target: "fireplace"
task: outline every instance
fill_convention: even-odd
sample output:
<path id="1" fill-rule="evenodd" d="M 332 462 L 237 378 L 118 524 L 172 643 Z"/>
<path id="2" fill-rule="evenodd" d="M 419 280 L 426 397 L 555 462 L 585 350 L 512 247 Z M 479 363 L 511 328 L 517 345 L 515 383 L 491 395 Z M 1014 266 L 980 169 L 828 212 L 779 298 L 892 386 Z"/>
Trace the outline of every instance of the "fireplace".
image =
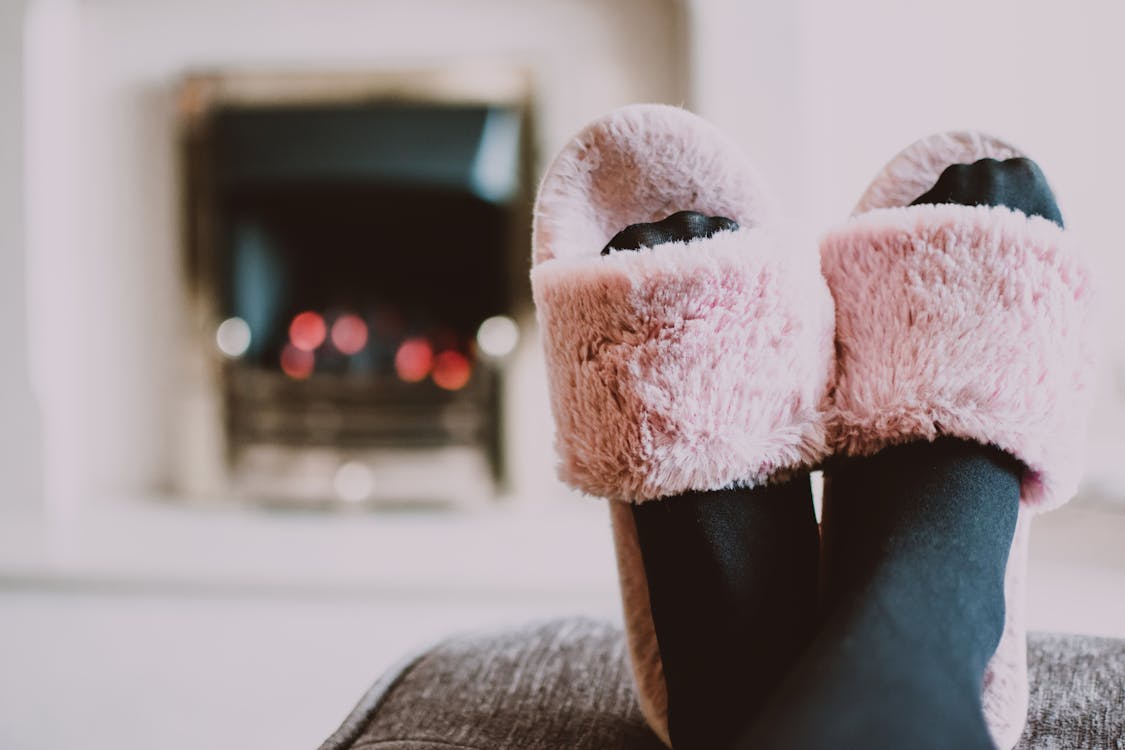
<path id="1" fill-rule="evenodd" d="M 219 414 L 213 430 L 192 435 L 221 445 L 224 490 L 248 499 L 279 504 L 447 504 L 485 501 L 506 483 L 501 392 L 506 362 L 519 340 L 518 308 L 526 303 L 529 149 L 527 88 L 517 71 L 471 76 L 462 70 L 373 75 L 308 76 L 214 75 L 188 77 L 181 89 L 186 258 L 194 325 Z"/>

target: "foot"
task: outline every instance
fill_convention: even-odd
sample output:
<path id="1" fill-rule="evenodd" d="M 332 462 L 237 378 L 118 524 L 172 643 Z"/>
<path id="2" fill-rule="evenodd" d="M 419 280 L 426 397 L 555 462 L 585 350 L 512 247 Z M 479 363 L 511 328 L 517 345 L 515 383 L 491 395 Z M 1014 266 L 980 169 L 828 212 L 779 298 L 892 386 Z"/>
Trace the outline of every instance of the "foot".
<path id="1" fill-rule="evenodd" d="M 631 506 L 649 591 L 650 604 L 669 700 L 669 731 L 676 750 L 728 748 L 747 726 L 810 640 L 815 615 L 818 535 L 807 472 L 783 482 L 755 488 L 692 492 Z M 736 221 L 682 210 L 658 222 L 631 225 L 615 235 L 601 254 L 649 249 L 657 253 L 664 244 L 685 242 L 738 228 Z"/>
<path id="2" fill-rule="evenodd" d="M 742 746 L 757 748 L 990 748 L 994 746 L 983 716 L 980 694 L 984 671 L 1002 636 L 1005 620 L 1005 572 L 1020 505 L 1022 465 L 997 449 L 967 440 L 941 438 L 887 448 L 870 457 L 844 459 L 826 468 L 826 507 L 823 525 L 824 589 L 824 627 Z M 1062 224 L 1061 214 L 1040 169 L 1028 159 L 986 160 L 946 168 L 934 186 L 912 203 L 1004 206 Z"/>
<path id="3" fill-rule="evenodd" d="M 614 236 L 601 252 L 603 256 L 620 251 L 634 251 L 672 242 L 687 242 L 694 239 L 708 238 L 720 231 L 732 231 L 738 229 L 738 224 L 733 220 L 720 216 L 709 216 L 693 211 L 679 211 L 658 222 L 633 224 L 627 227 Z"/>
<path id="4" fill-rule="evenodd" d="M 913 201 L 910 205 L 947 203 L 965 205 L 1004 206 L 1031 216 L 1041 216 L 1063 227 L 1063 220 L 1052 190 L 1038 165 L 1030 159 L 1021 157 L 1000 161 L 988 158 L 969 164 L 954 164 L 945 169 L 931 189 Z"/>

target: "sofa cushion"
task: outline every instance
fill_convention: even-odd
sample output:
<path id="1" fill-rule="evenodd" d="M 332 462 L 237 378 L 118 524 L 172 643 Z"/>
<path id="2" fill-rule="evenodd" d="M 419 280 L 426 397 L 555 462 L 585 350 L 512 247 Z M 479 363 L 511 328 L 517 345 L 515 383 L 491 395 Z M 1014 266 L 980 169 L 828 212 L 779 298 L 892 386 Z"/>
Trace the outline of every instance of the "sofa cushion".
<path id="1" fill-rule="evenodd" d="M 661 750 L 663 745 L 647 728 L 637 706 L 622 632 L 617 625 L 583 618 L 570 618 L 528 624 L 512 631 L 457 636 L 407 660 L 381 677 L 320 750 L 606 750 Z M 1028 640 L 1031 695 L 1028 725 L 1018 747 L 1024 750 L 1075 748 L 1125 748 L 1125 641 L 1074 635 L 1032 634 Z"/>

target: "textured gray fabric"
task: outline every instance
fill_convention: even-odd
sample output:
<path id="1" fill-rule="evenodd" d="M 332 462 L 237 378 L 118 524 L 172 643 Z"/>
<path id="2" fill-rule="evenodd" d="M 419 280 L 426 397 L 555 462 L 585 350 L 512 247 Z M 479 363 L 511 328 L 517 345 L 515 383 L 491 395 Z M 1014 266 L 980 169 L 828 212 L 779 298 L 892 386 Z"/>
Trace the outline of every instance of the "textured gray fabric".
<path id="1" fill-rule="evenodd" d="M 1125 640 L 1057 634 L 1031 634 L 1029 641 L 1029 675 L 1031 690 L 1028 725 L 1018 746 L 1018 750 L 1125 750 Z"/>
<path id="2" fill-rule="evenodd" d="M 586 619 L 567 619 L 531 624 L 511 632 L 452 638 L 416 659 L 384 683 L 385 688 L 373 689 L 321 750 L 376 748 L 383 750 L 558 750 L 607 750 L 614 747 L 631 750 L 663 750 L 663 744 L 649 732 L 637 706 L 622 632 L 615 626 Z"/>
<path id="3" fill-rule="evenodd" d="M 662 750 L 663 746 L 647 729 L 636 705 L 622 632 L 616 626 L 586 619 L 564 619 L 532 624 L 513 631 L 453 638 L 389 671 L 372 689 L 320 750 Z M 1078 636 L 1033 634 L 1028 648 L 1032 687 L 1028 726 L 1019 750 L 1125 750 L 1125 641 Z"/>
<path id="4" fill-rule="evenodd" d="M 365 731 L 375 726 L 372 721 L 374 714 L 391 691 L 396 688 L 404 677 L 409 674 L 411 669 L 430 652 L 429 651 L 411 655 L 401 660 L 384 673 L 363 696 L 338 729 L 322 745 L 323 750 L 334 750 L 352 747 Z"/>

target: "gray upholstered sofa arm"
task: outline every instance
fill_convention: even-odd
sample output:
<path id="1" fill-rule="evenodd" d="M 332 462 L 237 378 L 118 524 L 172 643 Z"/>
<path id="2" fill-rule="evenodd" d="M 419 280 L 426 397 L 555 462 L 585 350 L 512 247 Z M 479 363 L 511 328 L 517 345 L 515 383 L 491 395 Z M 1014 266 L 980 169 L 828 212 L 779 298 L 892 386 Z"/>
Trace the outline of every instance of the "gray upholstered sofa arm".
<path id="1" fill-rule="evenodd" d="M 664 746 L 648 731 L 636 705 L 622 633 L 616 625 L 578 618 L 535 623 L 513 631 L 456 637 L 410 659 L 381 678 L 320 750 L 638 750 L 661 750 Z M 1033 634 L 1029 642 L 1031 697 L 1028 725 L 1019 747 L 1024 749 L 1125 748 L 1125 641 L 1069 635 Z"/>

